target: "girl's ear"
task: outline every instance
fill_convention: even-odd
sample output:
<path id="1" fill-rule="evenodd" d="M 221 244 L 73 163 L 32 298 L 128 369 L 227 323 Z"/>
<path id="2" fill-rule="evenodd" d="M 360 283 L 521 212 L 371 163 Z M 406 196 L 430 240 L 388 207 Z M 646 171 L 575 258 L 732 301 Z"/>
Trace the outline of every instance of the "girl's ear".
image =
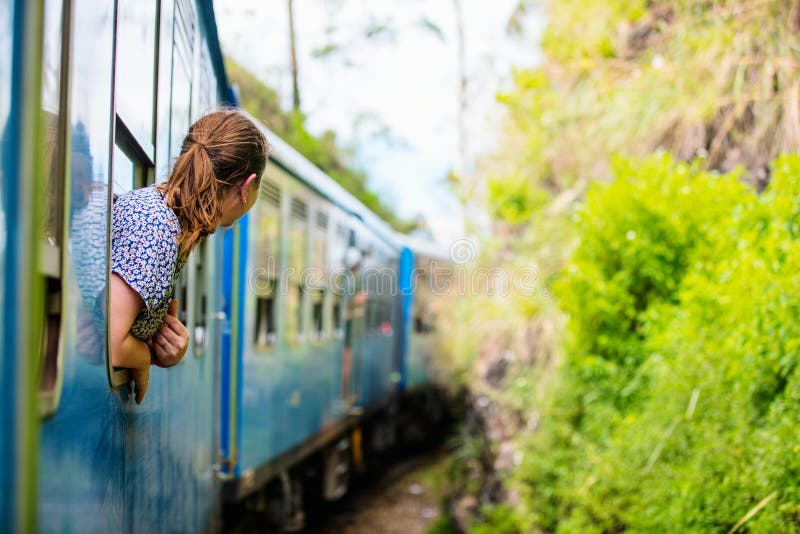
<path id="1" fill-rule="evenodd" d="M 246 203 L 248 194 L 250 187 L 257 176 L 254 172 L 247 179 L 242 182 L 239 193 L 240 193 L 240 199 L 242 203 Z"/>

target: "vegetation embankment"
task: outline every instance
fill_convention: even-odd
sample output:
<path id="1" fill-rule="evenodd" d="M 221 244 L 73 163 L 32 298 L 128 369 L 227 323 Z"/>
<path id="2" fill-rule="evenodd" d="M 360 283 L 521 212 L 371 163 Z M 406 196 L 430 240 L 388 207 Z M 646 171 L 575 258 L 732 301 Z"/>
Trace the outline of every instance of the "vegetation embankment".
<path id="1" fill-rule="evenodd" d="M 800 411 L 799 328 L 796 318 L 800 303 L 800 157 L 779 155 L 796 151 L 800 143 L 799 3 L 772 1 L 597 2 L 570 0 L 547 4 L 548 27 L 543 38 L 544 65 L 516 73 L 514 88 L 499 98 L 508 108 L 503 146 L 481 164 L 486 194 L 480 199 L 493 216 L 494 238 L 485 242 L 481 262 L 511 271 L 532 264 L 540 273 L 535 292 L 477 295 L 455 301 L 440 322 L 442 348 L 452 355 L 455 371 L 472 391 L 474 424 L 461 435 L 462 453 L 452 468 L 460 483 L 451 488 L 455 521 L 474 532 L 800 531 L 800 451 L 796 428 Z"/>

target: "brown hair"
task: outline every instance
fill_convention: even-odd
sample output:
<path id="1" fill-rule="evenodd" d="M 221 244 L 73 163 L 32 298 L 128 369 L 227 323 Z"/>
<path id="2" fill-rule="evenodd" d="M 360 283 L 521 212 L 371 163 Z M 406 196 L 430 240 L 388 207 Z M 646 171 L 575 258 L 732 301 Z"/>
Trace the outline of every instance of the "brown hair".
<path id="1" fill-rule="evenodd" d="M 223 109 L 203 116 L 192 125 L 183 141 L 181 150 L 167 182 L 158 186 L 169 206 L 174 210 L 180 223 L 179 254 L 184 258 L 207 235 L 215 230 L 221 218 L 221 206 L 225 195 L 255 173 L 259 184 L 270 149 L 267 139 L 248 116 L 234 109 Z"/>

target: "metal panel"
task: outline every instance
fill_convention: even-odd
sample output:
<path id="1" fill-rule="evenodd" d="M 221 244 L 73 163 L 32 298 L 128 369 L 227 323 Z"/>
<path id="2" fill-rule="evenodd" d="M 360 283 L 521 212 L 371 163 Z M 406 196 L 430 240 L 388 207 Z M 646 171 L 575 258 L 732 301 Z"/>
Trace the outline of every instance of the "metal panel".
<path id="1" fill-rule="evenodd" d="M 39 333 L 41 306 L 41 280 L 36 274 L 36 246 L 39 242 L 36 194 L 40 187 L 41 175 L 39 149 L 42 19 L 42 1 L 0 1 L 0 184 L 0 262 L 4 275 L 0 293 L 0 418 L 0 531 L 29 531 L 34 524 L 35 452 L 35 420 L 36 408 L 34 390 L 37 363 L 36 340 Z"/>

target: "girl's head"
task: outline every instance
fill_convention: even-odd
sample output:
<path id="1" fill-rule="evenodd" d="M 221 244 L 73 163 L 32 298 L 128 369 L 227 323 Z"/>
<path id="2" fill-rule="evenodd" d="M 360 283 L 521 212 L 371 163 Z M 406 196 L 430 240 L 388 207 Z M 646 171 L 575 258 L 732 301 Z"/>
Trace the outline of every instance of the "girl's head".
<path id="1" fill-rule="evenodd" d="M 252 207 L 257 198 L 261 175 L 264 170 L 270 147 L 265 137 L 250 118 L 241 112 L 233 109 L 224 109 L 204 116 L 193 124 L 183 142 L 181 151 L 168 180 L 162 187 L 167 202 L 175 212 L 181 225 L 179 248 L 184 257 L 203 237 L 215 231 L 218 226 L 232 224 Z"/>

